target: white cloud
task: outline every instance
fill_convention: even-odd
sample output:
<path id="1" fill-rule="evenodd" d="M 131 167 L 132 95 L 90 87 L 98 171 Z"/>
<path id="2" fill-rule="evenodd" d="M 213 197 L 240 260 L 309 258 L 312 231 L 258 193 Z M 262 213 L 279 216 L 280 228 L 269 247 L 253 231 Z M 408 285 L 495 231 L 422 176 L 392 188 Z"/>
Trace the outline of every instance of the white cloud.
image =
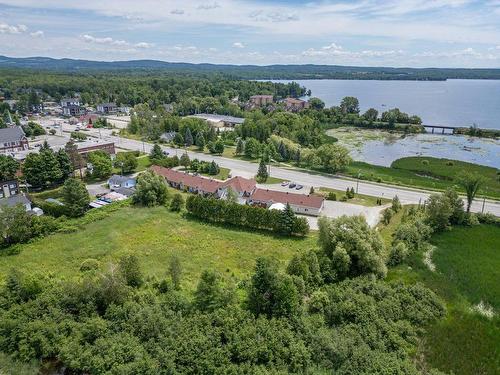
<path id="1" fill-rule="evenodd" d="M 372 50 L 352 51 L 344 49 L 343 47 L 335 43 L 331 43 L 330 45 L 324 46 L 319 49 L 310 48 L 302 52 L 302 56 L 315 57 L 341 57 L 347 59 L 373 58 L 381 57 L 400 56 L 405 53 L 401 50 Z"/>
<path id="2" fill-rule="evenodd" d="M 40 30 L 37 31 L 33 32 L 32 32 L 29 34 L 33 37 L 37 38 L 42 37 L 44 36 L 44 32 Z"/>
<path id="3" fill-rule="evenodd" d="M 0 34 L 20 34 L 25 32 L 28 30 L 27 26 L 22 24 L 16 25 L 11 25 L 4 23 L 0 23 Z"/>
<path id="4" fill-rule="evenodd" d="M 231 45 L 235 48 L 241 48 L 239 49 L 245 48 L 245 45 L 241 42 L 235 42 Z"/>
<path id="5" fill-rule="evenodd" d="M 186 12 L 184 10 L 180 9 L 174 9 L 170 11 L 170 14 L 175 15 L 182 15 Z"/>
<path id="6" fill-rule="evenodd" d="M 197 9 L 204 10 L 210 10 L 214 9 L 219 8 L 222 6 L 216 2 L 212 2 L 214 3 L 210 3 L 202 4 L 198 5 Z"/>
<path id="7" fill-rule="evenodd" d="M 299 21 L 299 16 L 294 12 L 285 12 L 287 11 L 277 12 L 279 11 L 266 12 L 262 10 L 258 10 L 250 13 L 249 17 L 254 20 L 258 22 L 278 22 Z"/>
<path id="8" fill-rule="evenodd" d="M 141 43 L 136 43 L 134 46 L 137 48 L 146 49 L 150 48 L 154 46 L 154 44 L 145 42 L 139 42 Z"/>

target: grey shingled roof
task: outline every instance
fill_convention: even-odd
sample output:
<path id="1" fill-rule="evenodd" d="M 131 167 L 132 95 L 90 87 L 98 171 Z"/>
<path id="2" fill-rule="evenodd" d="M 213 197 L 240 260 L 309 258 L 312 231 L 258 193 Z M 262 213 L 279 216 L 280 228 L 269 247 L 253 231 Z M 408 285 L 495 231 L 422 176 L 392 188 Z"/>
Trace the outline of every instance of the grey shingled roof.
<path id="1" fill-rule="evenodd" d="M 32 202 L 24 195 L 20 194 L 16 195 L 14 195 L 9 197 L 0 199 L 0 206 L 5 206 L 12 207 L 20 203 L 24 205 L 25 205 Z"/>
<path id="2" fill-rule="evenodd" d="M 0 143 L 13 142 L 21 140 L 25 135 L 25 134 L 21 127 L 17 126 L 13 126 L 15 127 L 11 127 L 0 129 Z"/>

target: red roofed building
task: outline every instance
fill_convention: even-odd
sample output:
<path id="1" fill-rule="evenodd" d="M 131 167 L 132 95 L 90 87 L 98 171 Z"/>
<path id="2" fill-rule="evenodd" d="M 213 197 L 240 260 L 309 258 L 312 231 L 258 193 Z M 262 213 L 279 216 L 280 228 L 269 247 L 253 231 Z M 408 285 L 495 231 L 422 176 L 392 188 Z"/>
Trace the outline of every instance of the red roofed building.
<path id="1" fill-rule="evenodd" d="M 290 97 L 283 100 L 284 104 L 285 104 L 285 108 L 287 111 L 296 112 L 309 108 L 309 103 L 306 101 Z"/>
<path id="2" fill-rule="evenodd" d="M 319 215 L 324 206 L 324 198 L 319 196 L 300 194 L 264 189 L 256 189 L 249 198 L 247 202 L 252 205 L 262 206 L 268 208 L 275 203 L 289 204 L 292 209 L 295 213 L 317 216 Z"/>
<path id="3" fill-rule="evenodd" d="M 243 177 L 239 176 L 235 176 L 228 180 L 223 183 L 223 187 L 230 187 L 242 197 L 247 197 L 251 195 L 254 191 L 256 187 L 256 181 L 253 179 L 247 179 Z"/>

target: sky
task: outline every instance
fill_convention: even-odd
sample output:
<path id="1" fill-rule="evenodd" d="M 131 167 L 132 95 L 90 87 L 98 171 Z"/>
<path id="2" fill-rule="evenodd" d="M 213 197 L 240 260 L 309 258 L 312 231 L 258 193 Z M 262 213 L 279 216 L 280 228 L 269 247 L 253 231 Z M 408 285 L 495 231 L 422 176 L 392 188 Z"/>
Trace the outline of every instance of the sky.
<path id="1" fill-rule="evenodd" d="M 355 0 L 351 1 L 243 0 L 86 0 L 82 1 L 56 0 L 0 0 L 0 54 L 12 57 L 44 56 L 58 58 L 75 58 L 106 61 L 148 59 L 177 62 L 244 64 L 313 64 L 412 67 L 469 67 L 500 68 L 500 0 Z"/>

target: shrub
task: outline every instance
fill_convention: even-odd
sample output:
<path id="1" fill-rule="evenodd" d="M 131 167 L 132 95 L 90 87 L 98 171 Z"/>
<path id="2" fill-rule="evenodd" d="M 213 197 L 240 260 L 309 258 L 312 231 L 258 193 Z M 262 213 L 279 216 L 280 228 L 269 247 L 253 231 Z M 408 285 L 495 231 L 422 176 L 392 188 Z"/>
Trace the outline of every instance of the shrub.
<path id="1" fill-rule="evenodd" d="M 92 258 L 88 258 L 83 261 L 80 266 L 80 271 L 84 272 L 96 270 L 100 267 L 100 262 L 97 260 Z"/>
<path id="2" fill-rule="evenodd" d="M 407 257 L 409 253 L 408 247 L 406 246 L 404 242 L 400 241 L 399 241 L 392 246 L 389 258 L 389 264 L 393 266 L 397 265 L 403 262 Z"/>
<path id="3" fill-rule="evenodd" d="M 422 160 L 422 164 L 425 166 L 428 166 L 429 165 L 429 161 L 427 160 Z"/>
<path id="4" fill-rule="evenodd" d="M 180 193 L 176 193 L 173 197 L 171 202 L 170 203 L 170 210 L 176 212 L 180 212 L 182 209 L 184 205 L 184 199 Z"/>
<path id="5" fill-rule="evenodd" d="M 336 201 L 337 199 L 337 197 L 335 193 L 333 192 L 329 192 L 326 198 L 328 200 L 332 201 Z"/>
<path id="6" fill-rule="evenodd" d="M 447 161 L 446 164 L 448 166 L 453 166 L 454 164 L 454 162 L 452 161 Z"/>
<path id="7" fill-rule="evenodd" d="M 388 208 L 384 210 L 382 214 L 382 222 L 386 225 L 388 225 L 390 222 L 394 214 L 394 212 L 392 208 Z"/>

